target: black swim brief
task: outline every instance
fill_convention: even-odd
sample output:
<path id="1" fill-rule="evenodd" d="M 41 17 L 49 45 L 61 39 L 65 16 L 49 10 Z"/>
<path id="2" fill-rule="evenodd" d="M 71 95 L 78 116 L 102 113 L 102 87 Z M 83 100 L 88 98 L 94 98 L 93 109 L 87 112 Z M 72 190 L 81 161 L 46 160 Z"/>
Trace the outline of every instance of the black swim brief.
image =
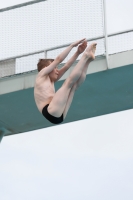
<path id="1" fill-rule="evenodd" d="M 62 122 L 63 122 L 63 114 L 59 117 L 55 117 L 48 113 L 47 107 L 50 105 L 48 104 L 43 108 L 42 112 L 43 116 L 52 123 L 54 124 L 58 124 Z"/>

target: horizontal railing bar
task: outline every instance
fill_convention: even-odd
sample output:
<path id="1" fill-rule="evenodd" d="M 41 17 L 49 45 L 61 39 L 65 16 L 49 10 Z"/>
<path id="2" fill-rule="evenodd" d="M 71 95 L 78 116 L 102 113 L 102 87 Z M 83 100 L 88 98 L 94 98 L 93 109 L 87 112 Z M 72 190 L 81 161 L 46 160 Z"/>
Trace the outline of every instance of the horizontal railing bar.
<path id="1" fill-rule="evenodd" d="M 119 35 L 131 32 L 133 32 L 133 29 L 129 29 L 125 31 L 121 31 L 114 33 L 108 34 L 108 37 Z"/>
<path id="2" fill-rule="evenodd" d="M 48 0 L 34 0 L 36 1 L 31 1 L 20 4 L 8 7 L 1 9 L 0 8 L 0 12 L 8 11 L 11 10 L 22 7 L 30 5 L 41 2 L 46 1 Z"/>
<path id="3" fill-rule="evenodd" d="M 34 52 L 31 52 L 29 53 L 16 56 L 7 58 L 5 58 L 1 60 L 0 61 L 1 62 L 14 59 L 25 57 L 32 55 L 33 55 L 45 52 L 46 51 L 50 51 L 62 48 L 69 46 L 71 43 L 67 43 L 67 44 L 62 45 L 50 48 L 49 48 L 42 50 Z M 99 37 L 87 39 L 87 41 L 92 41 L 97 39 L 101 39 L 105 37 L 101 36 Z"/>
<path id="4" fill-rule="evenodd" d="M 49 51 L 56 50 L 57 49 L 66 47 L 70 45 L 72 43 L 67 43 L 69 44 L 66 44 L 54 47 L 46 49 L 45 51 Z M 87 39 L 88 42 L 91 41 L 104 38 L 104 36 L 98 36 L 100 37 L 96 37 Z"/>
<path id="5" fill-rule="evenodd" d="M 45 51 L 50 51 L 66 47 L 70 45 L 72 43 L 67 43 L 69 44 L 65 44 L 63 45 L 57 46 L 50 48 L 49 48 L 42 50 L 34 52 L 26 53 L 27 54 L 22 54 L 17 56 L 5 58 L 1 60 L 0 61 L 1 62 L 10 60 L 19 58 L 26 57 L 28 56 L 37 54 L 42 53 Z M 130 32 L 133 32 L 133 29 L 129 29 L 129 30 L 119 32 L 108 34 L 108 37 L 114 36 Z M 100 36 L 96 37 L 87 39 L 88 42 L 100 39 L 102 39 L 105 37 L 103 36 Z"/>

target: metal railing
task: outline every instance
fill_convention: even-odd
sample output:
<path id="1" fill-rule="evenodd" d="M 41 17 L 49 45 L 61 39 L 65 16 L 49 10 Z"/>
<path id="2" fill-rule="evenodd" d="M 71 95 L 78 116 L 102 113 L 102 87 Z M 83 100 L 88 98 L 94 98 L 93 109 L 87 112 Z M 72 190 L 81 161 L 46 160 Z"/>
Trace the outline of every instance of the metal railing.
<path id="1" fill-rule="evenodd" d="M 22 7 L 30 5 L 41 2 L 46 1 L 48 0 L 36 0 L 34 1 L 30 1 L 25 3 L 19 4 L 12 6 L 1 9 L 0 8 L 0 12 L 3 12 L 11 10 Z"/>
<path id="2" fill-rule="evenodd" d="M 47 52 L 50 51 L 51 51 L 63 48 L 68 46 L 72 43 L 66 43 L 68 44 L 64 44 L 62 45 L 56 46 L 49 48 L 37 51 L 31 52 L 24 54 L 17 55 L 12 57 L 8 57 L 0 60 L 0 62 L 4 61 L 8 61 L 8 60 L 20 58 L 28 56 L 37 54 L 42 53 L 44 53 L 44 57 L 47 58 Z M 107 37 L 110 37 L 120 35 L 126 33 L 133 32 L 133 29 L 129 29 L 129 30 L 122 31 L 113 33 L 107 35 Z M 102 35 L 103 36 L 100 36 L 92 38 L 88 38 L 87 41 L 89 42 L 101 39 L 103 39 L 106 37 Z"/>
<path id="3" fill-rule="evenodd" d="M 97 37 L 89 38 L 86 40 L 89 42 L 97 40 L 104 39 L 104 50 L 105 50 L 104 54 L 101 55 L 106 57 L 107 65 L 107 69 L 109 69 L 109 61 L 108 56 L 109 58 L 108 45 L 108 41 L 109 37 L 117 36 L 123 34 L 131 32 L 133 32 L 133 29 L 131 29 L 123 31 L 113 33 L 109 34 L 107 34 L 107 25 L 106 8 L 106 0 L 102 0 L 103 4 L 103 14 L 104 28 L 103 35 Z M 47 59 L 47 53 L 51 51 L 56 50 L 63 48 L 64 48 L 70 45 L 72 43 L 68 43 L 66 44 L 60 45 L 45 49 L 40 49 L 42 50 L 27 53 L 14 56 L 5 58 L 0 60 L 0 62 L 2 62 L 12 60 L 14 59 L 16 62 L 16 58 L 17 59 L 34 55 L 38 54 L 43 53 L 45 59 L 46 57 Z M 18 8 L 29 5 L 45 1 L 48 1 L 46 0 L 37 0 L 35 1 L 31 1 L 24 3 L 9 7 L 1 9 L 0 8 L 0 12 L 2 12 Z"/>

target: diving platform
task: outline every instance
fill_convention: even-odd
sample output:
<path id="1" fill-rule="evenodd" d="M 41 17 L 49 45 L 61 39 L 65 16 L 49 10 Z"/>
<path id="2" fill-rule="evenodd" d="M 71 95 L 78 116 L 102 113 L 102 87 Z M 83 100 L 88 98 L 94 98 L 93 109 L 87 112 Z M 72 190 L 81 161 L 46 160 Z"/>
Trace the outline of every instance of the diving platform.
<path id="1" fill-rule="evenodd" d="M 123 52 L 110 55 L 109 59 L 110 69 L 107 69 L 107 65 L 105 56 L 97 56 L 95 60 L 91 63 L 88 69 L 86 80 L 76 92 L 71 106 L 66 118 L 63 124 L 94 117 L 108 114 L 125 110 L 132 109 L 133 107 L 133 50 Z M 47 121 L 39 112 L 36 106 L 34 99 L 34 85 L 37 72 L 36 70 L 33 71 L 6 77 L 0 78 L 0 134 L 4 136 L 16 134 L 54 126 L 54 125 Z M 57 91 L 61 86 L 65 78 L 67 78 L 74 66 L 70 70 L 69 69 L 59 82 L 58 81 L 55 85 Z M 76 65 L 77 61 L 73 64 Z"/>

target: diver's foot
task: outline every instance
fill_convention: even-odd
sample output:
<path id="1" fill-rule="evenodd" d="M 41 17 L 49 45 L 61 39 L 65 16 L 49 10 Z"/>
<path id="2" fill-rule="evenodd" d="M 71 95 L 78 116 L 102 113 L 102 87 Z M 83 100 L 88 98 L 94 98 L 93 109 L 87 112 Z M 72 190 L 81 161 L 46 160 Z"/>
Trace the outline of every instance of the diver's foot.
<path id="1" fill-rule="evenodd" d="M 92 61 L 95 59 L 95 55 L 96 47 L 97 43 L 95 42 L 90 45 L 89 46 L 86 50 L 85 53 L 89 60 Z"/>

